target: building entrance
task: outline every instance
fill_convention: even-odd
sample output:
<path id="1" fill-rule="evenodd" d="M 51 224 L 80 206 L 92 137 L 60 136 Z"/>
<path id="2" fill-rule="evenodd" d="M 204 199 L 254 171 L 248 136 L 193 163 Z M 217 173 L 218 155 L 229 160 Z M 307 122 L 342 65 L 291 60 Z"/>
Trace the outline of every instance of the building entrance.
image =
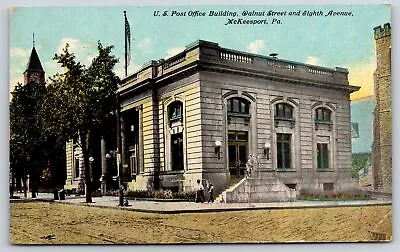
<path id="1" fill-rule="evenodd" d="M 231 176 L 244 177 L 245 173 L 246 166 L 248 153 L 248 131 L 228 131 L 228 149 L 229 171 Z"/>

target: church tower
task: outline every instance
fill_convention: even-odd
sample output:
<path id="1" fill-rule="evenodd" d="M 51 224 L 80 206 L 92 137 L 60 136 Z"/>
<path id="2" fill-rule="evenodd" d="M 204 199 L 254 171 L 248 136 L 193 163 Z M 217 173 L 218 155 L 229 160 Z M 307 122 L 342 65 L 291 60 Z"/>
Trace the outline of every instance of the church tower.
<path id="1" fill-rule="evenodd" d="M 376 103 L 374 124 L 373 157 L 373 183 L 374 189 L 389 192 L 391 192 L 392 186 L 392 129 L 391 124 L 392 120 L 391 111 L 391 27 L 389 23 L 387 23 L 382 26 L 378 26 L 374 28 L 374 34 L 376 49 L 376 53 L 377 67 L 374 76 Z"/>
<path id="2" fill-rule="evenodd" d="M 24 73 L 24 84 L 26 84 L 33 81 L 33 82 L 38 83 L 43 83 L 45 80 L 45 73 L 41 64 L 39 57 L 35 48 L 35 44 L 34 37 L 33 38 L 33 46 L 30 57 L 29 58 L 26 69 Z"/>

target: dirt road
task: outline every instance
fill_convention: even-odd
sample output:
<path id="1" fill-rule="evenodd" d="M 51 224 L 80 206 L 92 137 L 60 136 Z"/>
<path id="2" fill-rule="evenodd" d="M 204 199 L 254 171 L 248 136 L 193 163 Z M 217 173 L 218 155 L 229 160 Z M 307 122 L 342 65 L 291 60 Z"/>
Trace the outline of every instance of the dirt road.
<path id="1" fill-rule="evenodd" d="M 376 239 L 392 239 L 391 206 L 307 209 L 277 210 L 266 210 L 208 213 L 188 214 L 154 214 L 108 209 L 51 203 L 31 202 L 33 203 L 10 203 L 10 242 L 16 244 L 116 244 L 181 243 L 216 243 L 253 242 L 276 242 L 297 241 L 314 242 L 337 241 L 368 241 Z"/>

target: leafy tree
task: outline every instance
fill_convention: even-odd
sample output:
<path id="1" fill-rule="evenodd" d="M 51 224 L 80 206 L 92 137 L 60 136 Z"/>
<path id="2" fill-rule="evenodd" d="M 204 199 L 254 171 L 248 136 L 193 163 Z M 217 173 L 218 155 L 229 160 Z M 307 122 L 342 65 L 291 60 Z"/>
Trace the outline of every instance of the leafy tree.
<path id="1" fill-rule="evenodd" d="M 353 176 L 358 178 L 359 176 L 359 171 L 364 168 L 364 169 L 368 169 L 370 164 L 370 153 L 358 153 L 352 155 L 352 166 Z"/>
<path id="2" fill-rule="evenodd" d="M 89 159 L 92 149 L 92 138 L 95 132 L 100 130 L 106 126 L 112 116 L 110 112 L 115 109 L 115 93 L 119 80 L 113 71 L 113 69 L 118 60 L 111 52 L 113 46 L 105 47 L 98 41 L 98 54 L 93 60 L 90 66 L 86 67 L 76 60 L 75 55 L 69 51 L 69 46 L 67 43 L 61 54 L 56 54 L 54 58 L 60 66 L 65 69 L 64 73 L 58 74 L 51 78 L 51 82 L 48 86 L 48 91 L 44 100 L 42 112 L 43 126 L 48 132 L 58 132 L 66 139 L 79 139 L 78 144 L 81 147 L 83 155 L 85 172 L 85 185 L 86 203 L 92 202 L 91 195 L 91 177 L 89 165 Z"/>
<path id="3" fill-rule="evenodd" d="M 25 198 L 26 196 L 26 181 L 28 174 L 32 183 L 32 197 L 36 197 L 38 183 L 42 171 L 46 165 L 43 149 L 45 144 L 45 137 L 39 127 L 39 123 L 38 112 L 44 97 L 46 88 L 44 83 L 38 83 L 30 82 L 25 85 L 18 84 L 12 93 L 12 100 L 10 104 L 10 171 L 14 177 L 23 178 Z M 12 192 L 15 189 L 11 188 Z"/>

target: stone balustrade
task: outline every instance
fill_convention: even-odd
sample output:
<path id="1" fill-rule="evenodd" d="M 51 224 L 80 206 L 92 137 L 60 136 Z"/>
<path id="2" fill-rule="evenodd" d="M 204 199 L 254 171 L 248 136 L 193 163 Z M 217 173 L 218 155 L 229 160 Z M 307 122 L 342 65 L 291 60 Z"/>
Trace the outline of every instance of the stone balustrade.
<path id="1" fill-rule="evenodd" d="M 285 60 L 274 57 L 260 55 L 229 49 L 220 47 L 217 43 L 199 40 L 187 46 L 184 51 L 166 60 L 162 59 L 157 61 L 150 61 L 143 65 L 141 69 L 135 73 L 123 79 L 121 91 L 124 85 L 132 86 L 146 79 L 160 77 L 178 69 L 183 69 L 194 63 L 205 65 L 209 65 L 223 67 L 227 69 L 240 69 L 240 71 L 248 71 L 252 73 L 257 73 L 272 76 L 276 75 L 295 80 L 306 80 L 318 82 L 329 83 L 333 85 L 348 85 L 348 73 L 347 69 L 338 67 L 334 68 L 329 68 Z"/>

